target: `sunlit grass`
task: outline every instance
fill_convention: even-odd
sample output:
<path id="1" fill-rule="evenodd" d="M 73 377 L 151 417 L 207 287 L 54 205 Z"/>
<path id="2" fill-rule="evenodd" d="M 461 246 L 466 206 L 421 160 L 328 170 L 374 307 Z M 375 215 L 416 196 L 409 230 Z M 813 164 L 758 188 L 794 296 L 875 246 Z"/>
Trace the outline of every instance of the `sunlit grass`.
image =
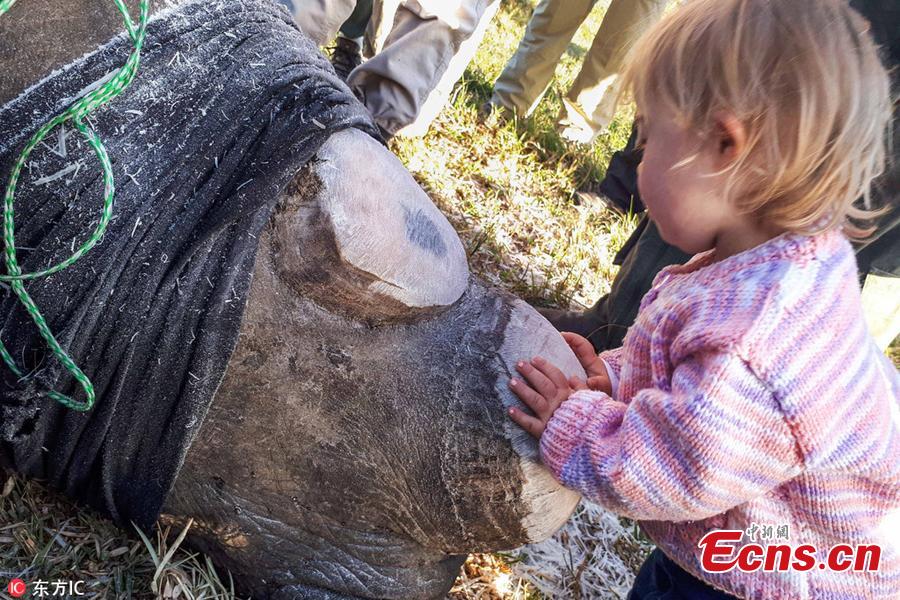
<path id="1" fill-rule="evenodd" d="M 529 119 L 502 122 L 494 116 L 480 121 L 477 108 L 490 98 L 492 84 L 513 52 L 524 31 L 530 11 L 523 2 L 510 2 L 498 14 L 451 100 L 424 138 L 397 138 L 390 145 L 457 228 L 469 251 L 472 271 L 535 304 L 579 307 L 590 305 L 606 292 L 617 269 L 611 260 L 636 223 L 634 218 L 619 218 L 577 191 L 601 179 L 612 153 L 626 144 L 634 111 L 631 105 L 621 106 L 608 134 L 602 134 L 591 148 L 565 143 L 554 129 L 561 99 L 577 72 L 580 61 L 598 27 L 607 3 L 600 3 L 570 44 L 540 105 Z"/>

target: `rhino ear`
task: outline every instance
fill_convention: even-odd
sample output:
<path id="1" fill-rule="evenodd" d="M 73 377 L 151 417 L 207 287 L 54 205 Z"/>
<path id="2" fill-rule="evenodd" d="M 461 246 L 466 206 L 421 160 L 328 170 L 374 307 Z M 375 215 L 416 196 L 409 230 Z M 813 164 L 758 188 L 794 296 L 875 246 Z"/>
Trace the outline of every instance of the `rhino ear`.
<path id="1" fill-rule="evenodd" d="M 295 179 L 282 198 L 273 220 L 276 271 L 297 293 L 338 314 L 374 323 L 416 320 L 453 304 L 467 288 L 469 275 L 464 248 L 452 227 L 395 156 L 366 134 L 356 129 L 335 133 L 322 147 L 315 158 Z"/>

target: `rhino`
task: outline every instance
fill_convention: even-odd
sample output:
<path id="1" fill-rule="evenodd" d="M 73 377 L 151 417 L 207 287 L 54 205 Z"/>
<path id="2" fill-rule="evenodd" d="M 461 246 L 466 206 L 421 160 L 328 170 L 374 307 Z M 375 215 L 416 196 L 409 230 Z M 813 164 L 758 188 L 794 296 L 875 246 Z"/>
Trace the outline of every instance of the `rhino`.
<path id="1" fill-rule="evenodd" d="M 127 527 L 127 507 L 157 492 L 163 505 L 148 515 L 173 524 L 192 523 L 186 542 L 232 573 L 239 593 L 260 598 L 440 598 L 448 592 L 468 552 L 508 549 L 545 539 L 565 523 L 580 497 L 559 485 L 539 463 L 536 442 L 507 418 L 507 407 L 518 403 L 506 385 L 517 361 L 541 354 L 571 375 L 585 376 L 577 360 L 555 329 L 528 304 L 469 273 L 466 252 L 456 232 L 400 162 L 368 128 L 318 122 L 315 111 L 328 112 L 328 102 L 359 112 L 358 105 L 282 7 L 268 0 L 196 1 L 153 5 L 145 61 L 133 86 L 93 118 L 112 155 L 146 157 L 144 173 L 117 161 L 119 206 L 130 193 L 155 208 L 155 186 L 172 170 L 201 187 L 221 173 L 239 182 L 250 164 L 261 170 L 245 191 L 269 208 L 252 214 L 259 223 L 235 281 L 246 284 L 223 303 L 234 308 L 234 337 L 219 342 L 222 367 L 184 380 L 206 379 L 209 401 L 185 423 L 174 419 L 159 426 L 180 435 L 181 453 L 167 459 L 155 489 L 129 475 L 109 475 L 110 465 L 136 463 L 155 450 L 150 443 L 130 444 L 162 418 L 151 412 L 133 421 L 134 431 L 115 431 L 117 420 L 108 421 L 107 441 L 77 479 L 71 473 L 79 461 L 40 455 L 37 446 L 0 445 L 0 458 L 8 468 L 48 481 L 72 497 L 116 498 L 96 507 Z M 66 100 L 66 93 L 108 69 L 96 54 L 105 47 L 120 64 L 127 43 L 112 2 L 28 0 L 0 18 L 0 131 L 32 130 L 31 114 Z M 179 148 L 179 134 L 194 140 L 192 125 L 211 116 L 203 107 L 173 113 L 177 128 L 152 111 L 161 93 L 158 78 L 169 77 L 167 93 L 177 104 L 220 84 L 225 92 L 213 94 L 232 114 L 247 103 L 226 86 L 270 67 L 265 77 L 251 82 L 260 90 L 291 65 L 313 61 L 322 72 L 291 85 L 330 89 L 318 106 L 293 105 L 290 112 L 317 137 L 315 152 L 294 162 L 279 181 L 257 163 L 240 156 L 195 175 L 158 147 Z M 124 222 L 128 212 L 112 224 L 102 243 L 72 268 L 90 280 L 91 255 L 152 232 L 142 219 Z M 228 48 L 214 55 L 231 69 L 225 77 L 198 70 L 203 46 L 184 42 L 201 30 Z M 26 425 L 35 432 L 51 414 L 67 427 L 82 426 L 88 420 L 42 397 Z M 176 319 L 165 331 L 184 337 L 182 358 L 150 343 L 139 347 L 148 364 L 188 361 L 188 334 Z M 249 139 L 264 139 L 286 111 L 247 124 Z M 67 342 L 87 357 L 100 343 L 73 336 Z M 15 337 L 26 321 L 8 321 L 0 337 Z M 249 50 L 253 43 L 278 47 L 277 58 Z M 66 274 L 32 284 L 36 295 Z M 148 266 L 166 251 L 163 246 L 146 254 Z M 108 407 L 102 397 L 92 411 L 102 416 Z M 191 194 L 183 190 L 166 201 L 176 204 Z M 184 151 L 190 159 L 203 153 L 199 146 Z M 19 146 L 5 148 L 7 164 Z M 66 320 L 50 324 L 65 333 Z M 33 98 L 58 93 L 52 102 Z M 60 298 L 46 295 L 42 307 Z M 219 131 L 205 134 L 213 145 Z"/>

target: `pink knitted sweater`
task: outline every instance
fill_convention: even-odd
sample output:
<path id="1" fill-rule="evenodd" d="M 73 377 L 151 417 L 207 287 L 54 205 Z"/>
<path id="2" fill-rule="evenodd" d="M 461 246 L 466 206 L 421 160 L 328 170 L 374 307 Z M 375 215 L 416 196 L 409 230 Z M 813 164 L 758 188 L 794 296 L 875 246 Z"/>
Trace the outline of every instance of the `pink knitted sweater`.
<path id="1" fill-rule="evenodd" d="M 561 483 L 616 512 L 636 520 L 661 550 L 689 572 L 713 586 L 740 597 L 790 599 L 900 598 L 900 375 L 869 337 L 862 313 L 854 254 L 846 238 L 838 231 L 812 236 L 786 234 L 716 263 L 709 252 L 658 273 L 621 348 L 600 354 L 618 379 L 613 399 L 602 392 L 577 391 L 554 413 L 540 441 L 542 459 Z M 699 541 L 707 532 L 719 529 L 752 530 L 754 524 L 761 529 L 753 538 L 746 533 L 734 549 L 750 543 L 814 544 L 818 564 L 834 544 L 881 544 L 882 553 L 878 571 L 797 570 L 708 573 L 701 568 Z M 760 536 L 787 524 L 787 540 Z"/>

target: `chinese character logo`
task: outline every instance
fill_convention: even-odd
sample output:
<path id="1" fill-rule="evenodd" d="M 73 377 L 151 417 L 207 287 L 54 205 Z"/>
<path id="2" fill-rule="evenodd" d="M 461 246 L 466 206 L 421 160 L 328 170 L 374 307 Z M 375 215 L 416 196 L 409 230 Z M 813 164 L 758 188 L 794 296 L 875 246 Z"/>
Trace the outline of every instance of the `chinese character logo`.
<path id="1" fill-rule="evenodd" d="M 32 598 L 42 598 L 56 596 L 70 598 L 74 596 L 81 596 L 85 595 L 84 586 L 85 582 L 81 580 L 75 581 L 60 580 L 48 581 L 40 579 L 33 581 Z M 27 592 L 27 584 L 21 579 L 16 578 L 10 581 L 7 587 L 8 592 L 12 597 L 17 598 L 21 597 Z"/>
<path id="2" fill-rule="evenodd" d="M 12 596 L 17 598 L 23 596 L 26 591 L 26 583 L 22 579 L 16 578 L 9 581 L 7 588 L 8 593 Z"/>

